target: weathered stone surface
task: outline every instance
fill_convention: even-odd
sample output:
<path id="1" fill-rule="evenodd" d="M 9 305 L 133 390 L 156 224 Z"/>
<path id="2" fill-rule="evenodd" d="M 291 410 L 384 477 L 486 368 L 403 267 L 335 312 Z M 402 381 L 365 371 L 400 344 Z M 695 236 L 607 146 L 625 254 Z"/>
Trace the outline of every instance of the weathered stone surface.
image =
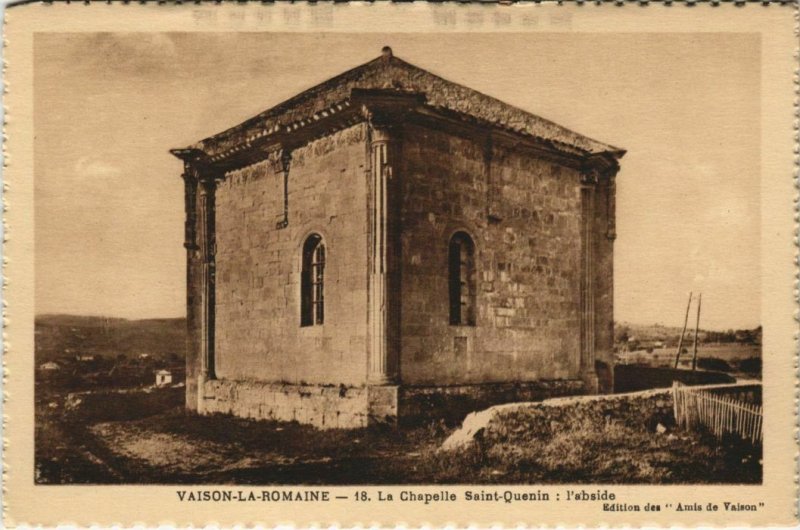
<path id="1" fill-rule="evenodd" d="M 369 386 L 367 391 L 368 397 L 368 402 L 369 424 L 395 424 L 398 416 L 398 386 L 394 385 L 376 385 Z"/>
<path id="2" fill-rule="evenodd" d="M 367 389 L 363 387 L 279 384 L 251 381 L 240 381 L 225 379 L 205 382 L 202 414 L 216 413 L 229 414 L 246 418 L 281 421 L 296 421 L 300 423 L 310 424 L 321 429 L 366 427 L 368 423 L 368 402 Z"/>
<path id="3" fill-rule="evenodd" d="M 293 151 L 289 179 L 289 224 L 284 230 L 275 227 L 283 215 L 283 177 L 266 161 L 229 174 L 217 188 L 216 320 L 216 360 L 218 377 L 292 383 L 359 385 L 365 381 L 366 331 L 366 210 L 364 128 L 359 125 Z M 325 320 L 322 326 L 300 327 L 300 294 L 301 250 L 306 237 L 312 233 L 320 233 L 326 246 L 325 285 Z"/>
<path id="4" fill-rule="evenodd" d="M 580 297 L 580 214 L 579 171 L 503 147 L 494 147 L 487 163 L 484 148 L 478 141 L 411 124 L 404 131 L 402 270 L 402 378 L 408 384 L 445 384 L 578 378 L 580 367 L 579 323 Z M 449 322 L 447 253 L 450 236 L 460 229 L 470 234 L 476 244 L 477 326 L 452 326 Z M 466 354 L 457 355 L 456 338 L 466 337 Z M 607 322 L 612 322 L 611 306 L 598 308 Z M 490 222 L 489 211 L 501 221 Z"/>

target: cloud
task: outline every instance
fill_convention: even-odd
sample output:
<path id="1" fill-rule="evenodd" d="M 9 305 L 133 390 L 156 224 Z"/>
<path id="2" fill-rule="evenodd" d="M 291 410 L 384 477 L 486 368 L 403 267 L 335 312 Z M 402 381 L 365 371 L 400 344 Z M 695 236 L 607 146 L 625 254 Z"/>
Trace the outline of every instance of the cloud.
<path id="1" fill-rule="evenodd" d="M 103 178 L 119 176 L 122 173 L 120 168 L 112 164 L 94 157 L 89 156 L 85 156 L 78 159 L 75 165 L 74 170 L 75 175 L 80 179 L 87 178 Z"/>
<path id="2" fill-rule="evenodd" d="M 57 74 L 66 67 L 74 74 L 78 72 L 95 80 L 98 75 L 112 79 L 116 76 L 126 76 L 145 77 L 155 74 L 171 73 L 175 68 L 175 63 L 180 54 L 173 34 L 165 33 L 147 33 L 143 32 L 127 33 L 96 32 L 98 33 L 60 34 L 54 37 L 37 37 L 37 48 L 41 41 L 41 66 L 36 66 L 43 69 L 51 69 Z"/>

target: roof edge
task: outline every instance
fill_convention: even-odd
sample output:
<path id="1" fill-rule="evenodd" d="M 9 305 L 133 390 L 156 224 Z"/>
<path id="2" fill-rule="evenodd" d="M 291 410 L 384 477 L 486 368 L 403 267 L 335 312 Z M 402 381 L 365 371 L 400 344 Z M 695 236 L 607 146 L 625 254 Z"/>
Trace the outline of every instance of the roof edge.
<path id="1" fill-rule="evenodd" d="M 173 155 L 184 160 L 195 157 L 199 153 L 212 158 L 252 139 L 274 134 L 287 126 L 297 127 L 297 123 L 317 118 L 320 110 L 309 105 L 308 109 L 301 108 L 309 101 L 327 94 L 328 100 L 341 85 L 350 85 L 347 92 L 351 97 L 355 91 L 375 89 L 369 86 L 359 86 L 360 78 L 368 77 L 367 85 L 382 81 L 377 69 L 396 67 L 414 74 L 422 73 L 415 79 L 424 86 L 417 86 L 417 91 L 407 91 L 406 95 L 415 94 L 423 98 L 440 83 L 455 88 L 454 104 L 448 104 L 447 97 L 436 91 L 438 104 L 430 104 L 435 108 L 470 115 L 488 124 L 537 137 L 545 141 L 567 145 L 590 154 L 607 153 L 619 160 L 625 155 L 626 150 L 594 139 L 563 126 L 553 121 L 461 84 L 447 79 L 392 55 L 391 49 L 385 47 L 380 56 L 319 83 L 236 125 L 183 148 L 169 150 Z M 458 107 L 469 109 L 469 104 L 463 105 L 458 104 L 458 92 L 477 99 L 477 104 L 488 102 L 499 114 L 500 119 L 494 121 L 473 112 L 465 112 Z M 287 123 L 280 117 L 298 109 L 302 119 L 291 115 L 292 123 Z M 545 136 L 535 133 L 538 128 L 553 134 Z M 433 82 L 434 88 L 424 85 Z M 341 102 L 347 102 L 352 98 L 344 98 Z M 242 134 L 245 138 L 235 139 Z M 376 73 L 376 78 L 368 78 Z M 386 80 L 392 79 L 391 73 Z M 426 91 L 419 88 L 431 89 Z"/>

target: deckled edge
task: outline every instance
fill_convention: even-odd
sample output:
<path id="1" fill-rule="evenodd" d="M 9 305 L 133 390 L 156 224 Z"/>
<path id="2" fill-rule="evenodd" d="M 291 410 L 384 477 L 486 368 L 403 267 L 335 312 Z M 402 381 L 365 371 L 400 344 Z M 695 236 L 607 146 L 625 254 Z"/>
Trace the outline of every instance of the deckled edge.
<path id="1" fill-rule="evenodd" d="M 794 118 L 793 123 L 794 147 L 794 160 L 793 177 L 795 190 L 794 199 L 794 216 L 795 258 L 794 262 L 795 278 L 795 283 L 793 291 L 795 306 L 794 322 L 800 322 L 800 270 L 800 229 L 800 195 L 798 191 L 800 187 L 800 39 L 800 2 L 795 2 L 794 17 L 794 34 L 797 45 L 793 53 L 795 68 L 793 74 L 794 96 Z M 800 332 L 796 329 L 794 335 L 794 360 L 793 365 L 795 372 L 794 395 L 794 439 L 795 443 L 794 468 L 794 491 L 795 495 L 794 514 L 796 521 L 800 516 L 800 467 L 800 451 L 797 446 L 800 439 L 800 414 L 799 403 L 800 375 L 797 370 L 800 365 Z"/>
<path id="2" fill-rule="evenodd" d="M 275 4 L 285 1 L 294 5 L 296 0 L 46 0 L 0 0 L 0 15 L 2 19 L 2 44 L 0 48 L 0 62 L 2 66 L 0 90 L 0 121 L 2 125 L 2 149 L 0 153 L 0 197 L 2 212 L 2 223 L 0 227 L 0 282 L 0 318 L 0 361 L 2 365 L 0 412 L 2 419 L 0 426 L 0 464 L 2 471 L 0 529 L 8 519 L 7 482 L 9 471 L 5 461 L 5 452 L 9 443 L 5 431 L 9 419 L 5 412 L 4 406 L 9 397 L 5 387 L 9 376 L 6 358 L 9 352 L 7 328 L 10 322 L 6 294 L 10 283 L 5 271 L 8 260 L 6 252 L 9 230 L 6 214 L 9 209 L 8 193 L 10 187 L 6 179 L 6 171 L 9 166 L 7 125 L 9 116 L 7 98 L 10 90 L 6 75 L 9 68 L 6 53 L 9 43 L 7 37 L 8 9 L 15 6 L 36 3 L 41 4 L 70 3 L 82 6 L 117 3 L 124 6 L 155 4 L 163 5 L 200 4 Z M 740 8 L 754 3 L 762 6 L 794 4 L 794 33 L 796 41 L 800 43 L 800 0 L 443 0 L 456 5 L 475 4 L 479 5 L 494 4 L 505 6 L 522 3 L 565 5 L 569 4 L 623 7 L 631 5 L 648 6 L 652 3 L 672 7 L 677 4 L 687 8 L 700 4 L 710 4 L 715 7 L 732 4 Z M 795 64 L 793 75 L 794 97 L 793 143 L 794 221 L 794 244 L 796 249 L 794 259 L 795 279 L 793 291 L 795 304 L 794 321 L 800 325 L 800 44 L 792 53 Z M 407 530 L 413 528 L 424 530 L 477 530 L 473 522 L 467 524 L 452 522 L 436 527 L 427 522 L 418 522 L 412 525 L 403 520 L 390 525 L 377 522 L 357 523 L 351 527 L 344 527 L 339 524 L 312 523 L 306 527 L 317 530 L 351 528 L 355 530 L 388 529 Z M 568 529 L 573 528 L 603 530 L 613 528 L 636 529 L 669 528 L 668 523 L 656 526 L 624 525 L 614 527 L 606 524 L 595 526 L 584 524 L 576 526 L 513 523 L 509 526 L 494 524 L 484 527 L 490 530 Z M 96 523 L 78 526 L 68 522 L 66 528 L 113 528 L 118 530 L 155 528 L 172 530 L 178 528 L 197 530 L 208 530 L 224 528 L 215 523 L 183 526 L 161 522 L 153 525 L 134 522 L 128 525 L 117 523 L 107 526 L 100 526 Z M 795 373 L 794 394 L 794 442 L 800 445 L 800 331 L 796 330 L 794 334 L 795 349 L 793 353 Z M 800 447 L 796 447 L 794 458 L 795 519 L 800 519 Z M 230 528 L 252 530 L 260 529 L 289 530 L 299 527 L 280 523 L 264 526 L 263 522 L 238 523 Z M 39 524 L 23 523 L 22 528 L 42 528 Z M 402 0 L 376 0 L 389 3 L 408 3 Z M 302 0 L 298 3 L 316 4 L 316 0 Z M 409 0 L 427 3 L 433 0 Z M 694 528 L 723 528 L 704 526 Z"/>
<path id="3" fill-rule="evenodd" d="M 6 430 L 8 418 L 5 412 L 5 404 L 8 397 L 6 389 L 6 384 L 8 373 L 6 358 L 8 351 L 8 337 L 6 329 L 8 324 L 6 292 L 8 287 L 8 279 L 6 275 L 6 266 L 8 259 L 6 252 L 6 243 L 8 239 L 8 229 L 6 213 L 8 209 L 8 202 L 7 198 L 9 186 L 6 179 L 8 163 L 7 129 L 8 115 L 7 101 L 8 89 L 8 83 L 7 79 L 8 65 L 6 58 L 6 53 L 8 45 L 7 34 L 7 10 L 10 4 L 2 5 L 2 45 L 0 49 L 0 60 L 2 64 L 2 82 L 0 90 L 0 119 L 2 123 L 2 146 L 0 170 L 0 199 L 2 203 L 2 224 L 0 224 L 0 257 L 2 261 L 0 273 L 0 280 L 3 284 L 0 288 L 0 308 L 1 313 L 0 329 L 2 333 L 0 340 L 0 361 L 2 365 L 2 378 L 0 378 L 0 392 L 3 396 L 0 400 L 0 414 L 2 421 L 0 428 L 0 436 L 2 444 L 0 448 L 0 466 L 2 466 L 2 491 L 0 497 L 2 503 L 0 524 L 4 524 L 8 519 L 7 486 L 8 470 L 5 457 L 9 441 L 6 435 Z"/>

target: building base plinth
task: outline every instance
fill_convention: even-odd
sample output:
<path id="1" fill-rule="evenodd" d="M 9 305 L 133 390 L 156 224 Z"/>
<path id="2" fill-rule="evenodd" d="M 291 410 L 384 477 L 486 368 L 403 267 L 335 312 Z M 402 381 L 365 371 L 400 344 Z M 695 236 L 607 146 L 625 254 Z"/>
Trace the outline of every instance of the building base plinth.
<path id="1" fill-rule="evenodd" d="M 584 383 L 585 387 L 585 392 L 588 394 L 597 394 L 599 390 L 600 381 L 596 372 L 587 371 L 580 375 Z"/>
<path id="2" fill-rule="evenodd" d="M 199 411 L 204 414 L 219 413 L 260 420 L 295 421 L 304 424 L 309 424 L 321 429 L 346 428 L 362 428 L 368 425 L 368 417 L 367 388 L 357 387 L 310 385 L 300 385 L 216 379 L 205 381 L 201 398 L 203 404 Z"/>
<path id="3" fill-rule="evenodd" d="M 379 425 L 383 424 L 396 425 L 398 416 L 398 399 L 399 387 L 395 385 L 375 385 L 367 387 L 368 401 L 368 421 L 370 425 Z"/>
<path id="4" fill-rule="evenodd" d="M 321 429 L 351 429 L 379 425 L 416 424 L 433 420 L 443 420 L 451 424 L 460 423 L 469 413 L 503 403 L 539 401 L 554 397 L 584 394 L 598 385 L 596 376 L 593 381 L 574 379 L 510 383 L 491 383 L 444 386 L 440 385 L 420 386 L 376 385 L 361 387 L 351 387 L 327 385 L 300 385 L 221 379 L 203 381 L 198 412 L 202 414 L 229 414 L 250 419 L 296 422 L 311 425 Z"/>

